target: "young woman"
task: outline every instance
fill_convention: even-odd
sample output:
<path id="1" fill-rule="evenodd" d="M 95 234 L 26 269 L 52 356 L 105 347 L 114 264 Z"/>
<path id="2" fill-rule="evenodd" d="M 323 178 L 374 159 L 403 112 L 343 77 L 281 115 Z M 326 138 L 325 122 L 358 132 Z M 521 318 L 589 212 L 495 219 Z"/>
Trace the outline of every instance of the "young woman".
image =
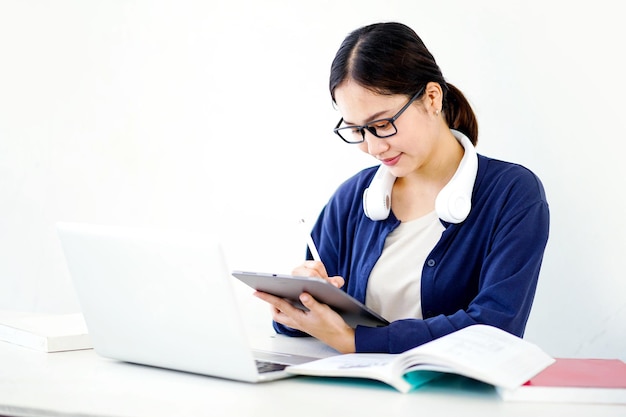
<path id="1" fill-rule="evenodd" d="M 312 231 L 322 262 L 308 260 L 293 270 L 294 275 L 323 277 L 382 315 L 391 323 L 383 327 L 348 326 L 338 314 L 306 293 L 301 294 L 301 302 L 310 310 L 305 312 L 274 296 L 258 292 L 254 295 L 271 304 L 275 330 L 292 336 L 311 335 L 341 352 L 401 352 L 470 325 L 478 323 L 492 325 L 522 337 L 532 304 L 549 229 L 549 210 L 542 184 L 534 174 L 522 166 L 489 158 L 475 153 L 478 130 L 475 115 L 462 92 L 446 81 L 433 57 L 413 29 L 398 23 L 381 23 L 363 27 L 349 34 L 338 51 L 331 67 L 330 94 L 342 116 L 334 131 L 340 138 L 374 157 L 379 164 L 358 173 L 340 186 L 322 211 Z"/>

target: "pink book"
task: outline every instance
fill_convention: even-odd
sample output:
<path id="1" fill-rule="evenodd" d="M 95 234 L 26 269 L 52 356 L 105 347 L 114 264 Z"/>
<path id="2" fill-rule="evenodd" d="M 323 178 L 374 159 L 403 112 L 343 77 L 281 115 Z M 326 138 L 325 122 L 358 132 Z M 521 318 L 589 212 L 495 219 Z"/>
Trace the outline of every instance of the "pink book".
<path id="1" fill-rule="evenodd" d="M 555 363 L 549 366 L 519 388 L 511 390 L 498 390 L 503 398 L 508 401 L 572 402 L 601 403 L 607 403 L 626 404 L 626 363 L 617 359 L 590 359 L 558 358 Z"/>

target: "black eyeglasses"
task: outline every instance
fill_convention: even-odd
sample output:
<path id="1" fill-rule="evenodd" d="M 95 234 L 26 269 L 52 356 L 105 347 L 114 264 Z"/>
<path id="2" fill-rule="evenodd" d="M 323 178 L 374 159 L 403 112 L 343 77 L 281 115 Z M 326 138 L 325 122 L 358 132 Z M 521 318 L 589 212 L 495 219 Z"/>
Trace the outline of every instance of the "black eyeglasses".
<path id="1" fill-rule="evenodd" d="M 397 134 L 397 128 L 394 123 L 411 104 L 422 95 L 424 91 L 424 87 L 422 87 L 409 101 L 405 106 L 396 113 L 393 117 L 375 120 L 365 125 L 359 126 L 346 125 L 342 126 L 344 122 L 342 117 L 339 122 L 333 130 L 344 142 L 351 144 L 357 144 L 365 141 L 365 132 L 366 130 L 376 137 L 381 138 L 387 138 Z"/>

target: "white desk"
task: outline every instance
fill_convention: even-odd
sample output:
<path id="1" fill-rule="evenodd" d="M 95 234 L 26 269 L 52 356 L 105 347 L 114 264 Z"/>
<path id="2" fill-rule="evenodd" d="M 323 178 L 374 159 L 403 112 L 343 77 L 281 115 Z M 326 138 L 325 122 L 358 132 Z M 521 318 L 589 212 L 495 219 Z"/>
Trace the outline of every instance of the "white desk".
<path id="1" fill-rule="evenodd" d="M 288 416 L 378 416 L 422 415 L 461 416 L 581 416 L 626 416 L 626 406 L 510 403 L 502 402 L 490 387 L 458 379 L 456 385 L 423 387 L 408 394 L 402 394 L 378 382 L 300 377 L 261 384 L 250 384 L 112 361 L 100 357 L 92 350 L 47 354 L 0 342 L 0 415 L 5 416 L 165 416 Z M 293 339 L 277 336 L 274 343 L 284 351 L 297 350 L 314 354 L 325 350 L 311 340 Z"/>

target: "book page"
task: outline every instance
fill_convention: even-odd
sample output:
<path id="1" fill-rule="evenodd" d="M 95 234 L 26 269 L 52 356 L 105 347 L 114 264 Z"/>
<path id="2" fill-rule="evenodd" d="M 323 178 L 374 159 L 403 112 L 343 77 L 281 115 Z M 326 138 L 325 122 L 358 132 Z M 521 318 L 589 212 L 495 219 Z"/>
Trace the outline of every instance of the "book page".
<path id="1" fill-rule="evenodd" d="M 407 392 L 414 386 L 402 377 L 403 375 L 394 373 L 392 365 L 398 355 L 377 353 L 367 354 L 364 353 L 360 354 L 347 354 L 334 356 L 299 365 L 286 367 L 287 372 L 303 375 L 334 377 L 345 377 L 366 378 L 378 380 L 387 383 L 402 392 Z"/>
<path id="2" fill-rule="evenodd" d="M 415 357 L 412 364 L 430 363 L 450 367 L 454 372 L 500 386 L 518 386 L 525 382 L 554 361 L 553 359 L 535 345 L 495 327 L 480 325 L 473 325 L 418 347 L 402 354 Z"/>
<path id="3" fill-rule="evenodd" d="M 372 353 L 374 354 L 349 354 L 332 356 L 327 358 L 292 367 L 293 368 L 305 368 L 313 372 L 318 371 L 328 375 L 336 372 L 337 374 L 346 375 L 352 370 L 371 368 L 381 368 L 388 367 L 397 356 L 392 354 Z"/>

